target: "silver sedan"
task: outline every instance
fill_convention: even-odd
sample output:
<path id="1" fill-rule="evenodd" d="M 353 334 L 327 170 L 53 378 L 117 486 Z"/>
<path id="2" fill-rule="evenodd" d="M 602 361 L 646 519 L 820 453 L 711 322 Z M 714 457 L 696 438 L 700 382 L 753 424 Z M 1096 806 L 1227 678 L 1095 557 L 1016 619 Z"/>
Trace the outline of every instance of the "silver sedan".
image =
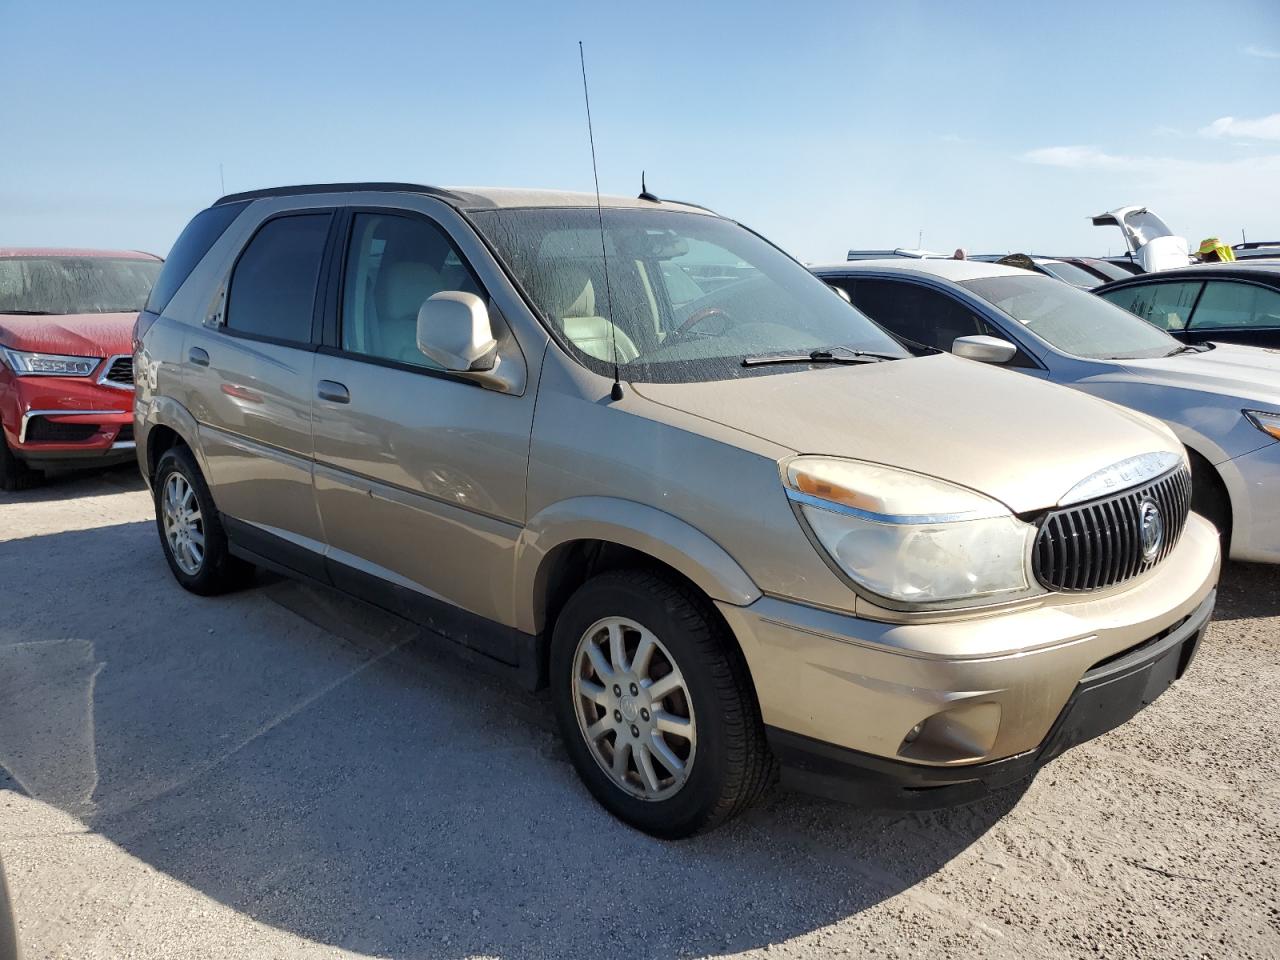
<path id="1" fill-rule="evenodd" d="M 816 267 L 813 271 L 897 337 L 1064 384 L 1167 421 L 1190 452 L 1195 486 L 1194 509 L 1218 524 L 1233 560 L 1280 562 L 1280 351 L 1224 344 L 1185 345 L 1129 313 L 1093 295 L 1046 276 L 996 264 L 939 259 L 863 261 Z"/>

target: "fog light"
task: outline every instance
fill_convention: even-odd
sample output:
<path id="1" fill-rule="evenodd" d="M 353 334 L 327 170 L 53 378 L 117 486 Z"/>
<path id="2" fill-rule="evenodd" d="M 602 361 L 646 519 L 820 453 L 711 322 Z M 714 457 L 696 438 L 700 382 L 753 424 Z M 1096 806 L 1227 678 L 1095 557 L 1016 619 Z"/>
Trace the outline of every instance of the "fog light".
<path id="1" fill-rule="evenodd" d="M 968 762 L 984 758 L 994 745 L 1000 725 L 1001 709 L 999 703 L 979 702 L 975 703 L 961 703 L 934 714 L 914 726 L 905 736 L 898 750 L 899 756 L 906 759 L 939 763 Z"/>

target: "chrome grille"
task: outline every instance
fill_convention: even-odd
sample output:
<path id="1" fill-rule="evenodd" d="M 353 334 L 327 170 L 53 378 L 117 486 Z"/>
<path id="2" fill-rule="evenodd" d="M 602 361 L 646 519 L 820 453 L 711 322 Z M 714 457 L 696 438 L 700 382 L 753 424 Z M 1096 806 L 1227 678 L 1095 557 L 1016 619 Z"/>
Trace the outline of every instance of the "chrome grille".
<path id="1" fill-rule="evenodd" d="M 1114 495 L 1053 511 L 1043 519 L 1034 549 L 1034 573 L 1041 584 L 1054 591 L 1083 592 L 1118 584 L 1144 573 L 1164 559 L 1176 544 L 1185 525 L 1191 502 L 1191 479 L 1189 470 L 1185 466 L 1153 481 Z M 1143 531 L 1143 504 L 1151 500 L 1160 511 L 1164 533 L 1162 541 L 1152 557 L 1144 556 Z"/>
<path id="2" fill-rule="evenodd" d="M 101 383 L 119 387 L 131 389 L 135 386 L 133 360 L 131 356 L 123 355 L 111 358 L 105 371 L 100 379 Z"/>

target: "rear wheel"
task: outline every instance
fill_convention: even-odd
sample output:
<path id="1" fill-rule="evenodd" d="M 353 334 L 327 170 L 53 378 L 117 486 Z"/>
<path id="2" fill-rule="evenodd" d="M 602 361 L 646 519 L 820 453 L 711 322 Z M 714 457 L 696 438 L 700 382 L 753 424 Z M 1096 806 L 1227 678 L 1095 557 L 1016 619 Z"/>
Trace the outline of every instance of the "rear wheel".
<path id="1" fill-rule="evenodd" d="M 230 554 L 226 535 L 204 479 L 189 449 L 178 445 L 165 452 L 160 458 L 153 486 L 157 527 L 166 559 L 176 579 L 187 590 L 200 595 L 213 595 L 243 586 L 252 578 L 253 566 Z"/>
<path id="2" fill-rule="evenodd" d="M 713 828 L 747 807 L 771 781 L 775 769 L 746 667 L 726 630 L 704 597 L 676 578 L 639 569 L 603 573 L 584 584 L 570 599 L 556 622 L 551 651 L 552 693 L 558 724 L 575 768 L 597 800 L 619 818 L 648 833 L 665 838 L 683 837 Z"/>
<path id="3" fill-rule="evenodd" d="M 28 489 L 38 484 L 43 477 L 43 474 L 30 468 L 13 454 L 2 434 L 0 434 L 0 490 L 11 492 Z"/>

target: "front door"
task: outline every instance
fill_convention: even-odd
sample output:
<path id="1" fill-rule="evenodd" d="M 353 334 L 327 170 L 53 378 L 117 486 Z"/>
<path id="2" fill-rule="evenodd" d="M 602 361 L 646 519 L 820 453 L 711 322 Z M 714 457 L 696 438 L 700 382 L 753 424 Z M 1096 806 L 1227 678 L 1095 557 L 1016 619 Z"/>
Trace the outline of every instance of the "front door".
<path id="1" fill-rule="evenodd" d="M 350 214 L 338 301 L 338 321 L 330 342 L 316 355 L 315 490 L 327 541 L 330 575 L 336 583 L 364 594 L 393 589 L 397 598 L 430 601 L 416 609 L 439 609 L 445 634 L 450 607 L 508 626 L 514 623 L 513 592 L 514 549 L 525 518 L 525 487 L 533 409 L 533 390 L 517 395 L 490 390 L 441 370 L 416 348 L 416 318 L 423 301 L 442 290 L 463 290 L 488 298 L 478 279 L 443 227 L 423 214 L 370 211 Z M 459 639 L 514 664 L 516 651 L 501 635 L 481 633 Z"/>

